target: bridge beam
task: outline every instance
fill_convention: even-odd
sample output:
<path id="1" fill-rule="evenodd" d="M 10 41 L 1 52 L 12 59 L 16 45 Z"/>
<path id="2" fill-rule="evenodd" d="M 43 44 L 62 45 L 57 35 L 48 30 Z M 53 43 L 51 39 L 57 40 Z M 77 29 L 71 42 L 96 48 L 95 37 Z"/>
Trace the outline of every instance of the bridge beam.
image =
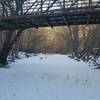
<path id="1" fill-rule="evenodd" d="M 94 0 L 34 0 L 0 0 L 0 28 L 1 30 L 12 29 L 26 28 L 33 27 L 45 27 L 49 26 L 53 27 L 54 26 L 71 25 L 75 25 L 92 24 L 100 24 L 100 1 Z"/>

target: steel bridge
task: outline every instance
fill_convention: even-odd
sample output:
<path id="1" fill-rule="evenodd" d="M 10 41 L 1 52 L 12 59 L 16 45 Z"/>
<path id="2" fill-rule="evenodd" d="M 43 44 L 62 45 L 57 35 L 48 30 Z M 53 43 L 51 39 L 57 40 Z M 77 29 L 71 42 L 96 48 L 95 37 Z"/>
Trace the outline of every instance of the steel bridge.
<path id="1" fill-rule="evenodd" d="M 70 25 L 76 25 L 93 24 L 100 24 L 100 0 L 0 0 L 0 30 L 15 29 L 23 28 L 27 28 L 36 27 L 36 28 L 41 27 L 51 26 L 51 27 L 55 26 Z"/>

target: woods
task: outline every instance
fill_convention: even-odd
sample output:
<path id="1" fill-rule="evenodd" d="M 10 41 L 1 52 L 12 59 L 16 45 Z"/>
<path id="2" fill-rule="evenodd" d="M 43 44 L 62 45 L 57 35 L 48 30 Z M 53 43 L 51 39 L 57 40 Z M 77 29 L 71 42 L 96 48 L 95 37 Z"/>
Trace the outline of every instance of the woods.
<path id="1" fill-rule="evenodd" d="M 95 14 L 89 13 L 88 17 L 86 17 L 86 15 L 81 15 L 85 17 L 83 17 L 81 20 L 81 16 L 79 13 L 84 12 L 84 8 L 87 4 L 89 6 L 88 11 L 90 11 L 92 4 L 98 3 L 98 1 L 94 2 L 90 0 L 89 1 L 87 0 L 83 2 L 78 0 L 74 1 L 75 0 L 69 1 L 67 2 L 68 4 L 69 10 L 67 9 L 66 2 L 67 1 L 63 1 L 62 3 L 54 1 L 53 2 L 43 1 L 39 2 L 30 0 L 30 1 L 25 0 L 5 1 L 2 0 L 0 3 L 0 8 L 1 10 L 0 15 L 2 18 L 1 23 L 3 24 L 0 26 L 4 27 L 5 31 L 1 31 L 0 34 L 0 64 L 5 65 L 7 64 L 7 59 L 9 55 L 15 53 L 16 56 L 19 51 L 23 52 L 38 53 L 56 53 L 69 54 L 74 58 L 81 59 L 85 61 L 89 62 L 89 60 L 92 60 L 96 62 L 96 60 L 99 56 L 100 46 L 99 47 L 100 44 L 99 40 L 100 36 L 99 34 L 100 30 L 99 31 L 100 26 L 98 25 L 87 25 L 90 23 L 94 23 L 94 21 L 92 22 L 92 18 L 89 17 L 93 16 L 95 20 L 95 16 L 96 18 Z M 66 16 L 66 12 L 64 16 L 64 13 L 66 9 L 69 14 L 68 16 L 67 14 L 69 20 L 67 22 Z M 43 28 L 37 28 L 40 26 L 49 26 L 51 27 Z M 82 10 L 77 10 L 78 7 L 81 7 Z M 42 12 L 44 15 L 47 14 L 47 17 L 42 16 Z M 60 16 L 56 16 L 56 13 L 62 15 Z M 75 8 L 77 13 L 74 14 L 74 10 Z M 63 27 L 52 27 L 55 26 L 59 26 L 59 25 Z M 85 21 L 85 23 L 82 22 L 83 18 Z M 94 6 L 98 8 L 98 4 Z M 57 12 L 55 8 L 56 7 L 58 8 Z M 25 19 L 27 20 L 24 20 L 24 16 L 26 16 Z M 52 8 L 54 12 L 52 12 L 51 8 Z M 61 8 L 58 7 L 58 3 L 59 5 Z M 35 20 L 30 20 L 32 19 L 37 19 Z M 4 23 L 6 25 L 2 26 Z M 82 24 L 87 24 L 85 25 L 80 25 Z M 96 23 L 100 21 L 94 20 L 97 21 Z M 31 28 L 31 27 L 35 27 L 36 28 Z M 94 11 L 96 10 L 98 9 L 94 9 Z M 57 22 L 55 18 L 57 18 Z M 73 16 L 70 15 L 73 14 Z M 7 18 L 9 18 L 8 19 L 4 19 Z M 80 21 L 78 19 L 79 17 Z M 60 14 L 59 12 L 60 9 Z M 48 14 L 50 13 L 51 15 Z M 37 16 L 32 16 L 35 15 Z M 60 19 L 58 18 L 61 17 Z M 32 24 L 34 25 L 29 25 Z M 80 24 L 79 26 L 77 25 Z M 65 25 L 67 26 L 62 26 Z M 29 28 L 31 29 L 26 29 Z"/>
<path id="2" fill-rule="evenodd" d="M 73 56 L 71 57 L 76 57 L 79 59 L 81 59 L 88 62 L 90 60 L 96 62 L 96 60 L 99 56 L 100 48 L 100 43 L 99 38 L 100 40 L 100 33 L 99 35 L 100 30 L 100 26 L 98 25 L 91 25 L 93 26 L 87 25 L 89 26 L 71 26 L 67 27 L 67 26 L 62 27 L 58 27 L 50 28 L 51 27 L 44 28 L 34 29 L 36 28 L 24 29 L 17 30 L 1 31 L 0 34 L 0 63 L 4 65 L 7 64 L 7 58 L 10 53 L 16 53 L 20 51 L 22 52 L 33 53 L 57 53 L 70 54 Z"/>
<path id="3" fill-rule="evenodd" d="M 0 100 L 100 100 L 100 24 L 100 0 L 0 0 L 0 81 Z"/>

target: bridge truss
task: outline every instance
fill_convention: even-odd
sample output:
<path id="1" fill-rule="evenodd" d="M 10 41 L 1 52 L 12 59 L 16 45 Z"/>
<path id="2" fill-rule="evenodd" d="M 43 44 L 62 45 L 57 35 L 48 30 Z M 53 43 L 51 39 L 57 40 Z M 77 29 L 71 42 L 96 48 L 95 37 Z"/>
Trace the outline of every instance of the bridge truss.
<path id="1" fill-rule="evenodd" d="M 75 25 L 92 24 L 100 24 L 100 0 L 0 0 L 0 30 L 13 29 L 25 28 L 36 27 L 36 28 L 41 27 L 51 26 L 51 27 L 55 26 L 70 25 Z"/>

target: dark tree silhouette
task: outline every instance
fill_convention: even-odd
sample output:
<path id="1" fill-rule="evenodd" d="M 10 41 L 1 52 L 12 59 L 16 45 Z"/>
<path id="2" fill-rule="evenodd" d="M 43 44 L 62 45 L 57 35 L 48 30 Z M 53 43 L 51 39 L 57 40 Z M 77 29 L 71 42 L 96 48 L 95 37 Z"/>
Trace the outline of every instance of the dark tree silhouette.
<path id="1" fill-rule="evenodd" d="M 17 40 L 20 36 L 21 32 L 22 34 L 23 29 L 21 29 L 17 31 L 13 30 L 5 31 L 4 35 L 5 33 L 4 44 L 3 42 L 2 47 L 0 53 L 0 64 L 5 65 L 7 64 L 7 58 L 13 46 L 13 45 Z"/>

